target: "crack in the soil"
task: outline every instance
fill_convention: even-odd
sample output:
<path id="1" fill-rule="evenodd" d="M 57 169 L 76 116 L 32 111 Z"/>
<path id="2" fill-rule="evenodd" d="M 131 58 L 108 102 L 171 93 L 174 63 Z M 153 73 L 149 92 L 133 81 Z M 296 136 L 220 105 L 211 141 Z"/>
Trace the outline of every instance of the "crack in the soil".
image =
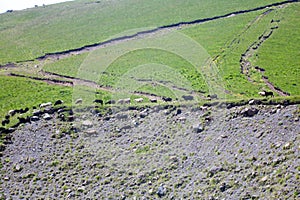
<path id="1" fill-rule="evenodd" d="M 211 21 L 224 18 L 230 17 L 242 14 L 248 13 L 265 9 L 269 7 L 278 6 L 293 3 L 299 2 L 299 0 L 288 0 L 286 1 L 280 2 L 254 8 L 245 10 L 237 11 L 222 15 L 206 18 L 194 20 L 192 21 L 180 22 L 168 25 L 161 26 L 150 30 L 142 31 L 135 33 L 135 34 L 123 36 L 107 40 L 107 41 L 97 43 L 88 45 L 81 47 L 64 51 L 51 53 L 46 53 L 46 54 L 35 59 L 28 60 L 18 61 L 15 63 L 20 63 L 32 61 L 37 60 L 42 61 L 48 59 L 59 59 L 67 57 L 72 55 L 76 55 L 95 50 L 106 46 L 115 44 L 117 42 L 123 42 L 127 40 L 133 39 L 137 37 L 144 36 L 153 33 L 168 29 L 174 29 L 179 28 L 186 25 L 193 25 Z"/>

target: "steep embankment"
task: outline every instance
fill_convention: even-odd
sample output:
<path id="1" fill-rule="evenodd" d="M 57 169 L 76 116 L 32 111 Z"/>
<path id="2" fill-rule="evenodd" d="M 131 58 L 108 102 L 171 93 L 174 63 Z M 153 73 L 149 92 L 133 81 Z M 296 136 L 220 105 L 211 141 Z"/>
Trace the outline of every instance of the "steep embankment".
<path id="1" fill-rule="evenodd" d="M 5 198 L 51 198 L 60 199 L 67 198 L 71 199 L 104 198 L 120 199 L 145 198 L 184 199 L 191 198 L 214 199 L 218 198 L 233 199 L 277 199 L 281 198 L 294 199 L 299 198 L 299 154 L 300 142 L 299 105 L 280 106 L 254 105 L 258 101 L 252 101 L 250 105 L 225 109 L 214 107 L 194 107 L 156 106 L 151 108 L 111 110 L 105 115 L 90 115 L 84 112 L 75 119 L 76 128 L 72 128 L 71 124 L 61 121 L 63 112 L 59 114 L 51 114 L 46 118 L 39 121 L 25 124 L 10 135 L 1 159 L 2 165 L 1 189 Z"/>

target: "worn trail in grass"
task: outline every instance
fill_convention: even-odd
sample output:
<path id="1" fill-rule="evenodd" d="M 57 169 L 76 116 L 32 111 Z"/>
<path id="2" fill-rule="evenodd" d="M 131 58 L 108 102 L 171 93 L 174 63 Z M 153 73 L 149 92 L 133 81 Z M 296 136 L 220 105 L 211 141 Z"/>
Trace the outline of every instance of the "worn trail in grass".
<path id="1" fill-rule="evenodd" d="M 189 25 L 202 24 L 202 23 L 216 20 L 231 17 L 237 15 L 263 10 L 269 7 L 277 6 L 298 2 L 298 0 L 291 0 L 287 1 L 279 2 L 258 7 L 249 9 L 231 12 L 226 14 L 217 16 L 200 19 L 189 21 L 185 21 L 167 25 L 161 26 L 158 27 L 153 29 L 147 30 L 138 31 L 137 33 L 131 34 L 110 39 L 103 42 L 93 44 L 77 48 L 64 51 L 52 53 L 47 53 L 44 55 L 37 58 L 40 62 L 41 61 L 51 58 L 49 59 L 60 59 L 68 57 L 74 55 L 76 55 L 88 52 L 93 51 L 99 48 L 106 47 L 109 45 L 114 45 L 115 43 L 122 42 L 127 40 L 134 39 L 141 36 L 147 35 L 164 30 L 177 29 L 184 26 Z"/>
<path id="2" fill-rule="evenodd" d="M 3 64 L 10 62 L 29 60 L 42 56 L 49 53 L 66 51 L 70 49 L 76 49 L 84 46 L 102 42 L 115 35 L 130 30 L 126 35 L 131 35 L 142 30 L 150 30 L 150 27 L 162 27 L 171 24 L 175 24 L 179 22 L 191 22 L 200 19 L 210 18 L 213 16 L 220 16 L 242 10 L 247 10 L 264 6 L 268 4 L 278 3 L 283 2 L 278 0 L 266 0 L 263 2 L 255 0 L 250 0 L 246 2 L 242 2 L 237 0 L 211 2 L 206 0 L 205 1 L 189 0 L 185 1 L 175 0 L 167 0 L 163 2 L 157 0 L 149 2 L 145 0 L 139 1 L 135 0 L 121 1 L 103 1 L 82 0 L 78 1 L 32 9 L 24 11 L 2 14 L 0 17 L 0 34 L 1 32 L 0 46 L 4 47 L 0 51 L 0 63 Z"/>

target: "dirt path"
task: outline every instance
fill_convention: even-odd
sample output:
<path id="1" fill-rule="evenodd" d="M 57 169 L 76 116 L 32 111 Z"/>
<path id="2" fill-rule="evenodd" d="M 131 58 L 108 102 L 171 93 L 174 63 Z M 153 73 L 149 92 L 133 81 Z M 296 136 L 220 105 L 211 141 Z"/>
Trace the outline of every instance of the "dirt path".
<path id="1" fill-rule="evenodd" d="M 265 71 L 266 70 L 258 66 L 254 67 L 250 61 L 250 60 L 253 56 L 258 50 L 262 44 L 268 40 L 274 32 L 275 30 L 279 28 L 279 24 L 280 20 L 272 20 L 271 23 L 271 28 L 268 29 L 264 31 L 264 33 L 260 35 L 257 41 L 253 42 L 241 56 L 240 63 L 241 69 L 241 73 L 244 74 L 249 82 L 253 83 L 255 82 L 251 77 L 250 69 L 254 69 L 257 71 L 262 74 L 262 79 L 269 88 L 269 89 L 278 94 L 281 96 L 289 96 L 290 94 L 277 87 L 268 80 L 268 79 L 269 78 L 264 75 Z M 268 11 L 261 15 L 260 17 L 267 14 L 272 11 L 273 10 L 269 10 L 269 12 Z"/>
<path id="2" fill-rule="evenodd" d="M 138 32 L 134 34 L 120 37 L 112 39 L 102 42 L 90 45 L 85 46 L 78 48 L 65 51 L 45 54 L 45 55 L 37 58 L 38 61 L 43 62 L 51 60 L 55 60 L 96 50 L 102 48 L 120 43 L 140 37 L 168 30 L 172 30 L 180 28 L 184 26 L 189 26 L 224 18 L 233 17 L 237 15 L 243 14 L 256 11 L 262 10 L 270 7 L 283 5 L 298 2 L 298 0 L 291 0 L 272 4 L 256 8 L 229 13 L 224 15 L 201 19 L 196 20 L 187 22 L 181 22 L 173 24 L 163 26 L 153 29 L 145 31 Z M 111 92 L 115 92 L 113 88 L 100 85 L 92 81 L 79 79 L 79 78 L 61 75 L 42 71 L 38 74 L 43 75 L 44 78 L 37 77 L 33 76 L 27 76 L 16 74 L 11 73 L 8 75 L 15 76 L 21 76 L 29 78 L 46 82 L 50 84 L 63 85 L 67 86 L 82 85 L 87 86 L 93 88 Z M 249 74 L 249 71 L 252 66 L 248 60 L 252 55 L 254 50 L 255 50 L 267 39 L 268 39 L 273 32 L 273 29 L 266 35 L 263 34 L 261 38 L 256 42 L 251 45 L 242 56 L 241 61 L 241 65 L 242 73 L 246 75 L 248 80 L 251 82 L 253 82 Z M 269 82 L 267 77 L 264 77 L 263 79 L 270 89 L 282 96 L 288 96 L 289 94 L 276 87 L 271 83 Z M 0 64 L 0 68 L 11 69 L 16 67 L 16 65 L 12 63 L 7 64 L 2 66 Z M 248 26 L 244 32 L 250 28 L 252 24 L 262 16 L 267 14 L 273 10 L 269 9 L 256 19 Z M 134 93 L 136 94 L 154 97 L 150 94 L 138 93 Z M 25 63 L 29 61 L 22 61 L 18 63 Z M 233 40 L 231 44 L 235 42 Z M 180 87 L 175 89 L 181 89 Z"/>
<path id="3" fill-rule="evenodd" d="M 93 51 L 97 49 L 109 46 L 118 43 L 134 39 L 138 37 L 144 36 L 162 31 L 169 30 L 177 29 L 183 27 L 183 26 L 200 24 L 206 22 L 213 21 L 219 19 L 231 17 L 243 14 L 257 11 L 265 9 L 270 7 L 283 5 L 292 3 L 299 2 L 299 0 L 288 0 L 259 7 L 245 10 L 237 11 L 222 15 L 206 18 L 185 22 L 180 22 L 168 25 L 162 26 L 149 30 L 138 32 L 134 34 L 115 38 L 105 41 L 93 44 L 88 45 L 74 49 L 72 49 L 65 51 L 60 52 L 48 53 L 43 56 L 36 58 L 36 60 L 43 61 L 47 60 L 48 59 L 59 59 L 88 52 Z M 31 61 L 34 61 L 35 59 L 34 60 L 20 61 L 19 63 Z"/>
<path id="4" fill-rule="evenodd" d="M 23 74 L 14 73 L 10 73 L 6 74 L 9 76 L 20 77 L 30 78 L 29 79 L 42 81 L 47 83 L 49 84 L 66 86 L 73 87 L 77 85 L 86 86 L 90 88 L 97 89 L 113 93 L 117 92 L 117 90 L 112 87 L 111 87 L 100 85 L 95 82 L 88 80 L 86 80 L 69 76 L 66 76 L 48 72 L 42 71 L 40 71 L 39 76 L 21 75 Z M 130 93 L 133 95 L 137 95 L 145 97 L 151 99 L 162 100 L 162 97 L 152 94 L 144 92 L 141 92 L 135 91 Z"/>

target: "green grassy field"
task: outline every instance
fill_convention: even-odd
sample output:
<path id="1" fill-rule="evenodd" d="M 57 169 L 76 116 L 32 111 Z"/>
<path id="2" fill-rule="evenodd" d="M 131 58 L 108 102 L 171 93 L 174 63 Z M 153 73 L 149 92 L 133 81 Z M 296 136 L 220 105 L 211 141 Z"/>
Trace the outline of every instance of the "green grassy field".
<path id="1" fill-rule="evenodd" d="M 2 119 L 8 110 L 26 108 L 24 107 L 32 108 L 33 106 L 37 106 L 42 103 L 49 102 L 54 102 L 59 99 L 63 100 L 65 103 L 70 105 L 72 96 L 72 88 L 68 87 L 56 86 L 51 85 L 38 81 L 29 80 L 25 78 L 9 77 L 4 76 L 0 76 L 0 119 Z"/>
<path id="2" fill-rule="evenodd" d="M 116 35 L 129 30 L 132 34 L 135 29 L 148 29 L 148 27 L 155 27 L 175 23 L 182 21 L 191 21 L 196 19 L 210 17 L 225 14 L 235 11 L 253 8 L 281 1 L 277 0 L 267 0 L 263 1 L 251 0 L 246 1 L 233 0 L 227 1 L 189 0 L 185 1 L 177 0 L 167 0 L 163 1 L 155 0 L 150 1 L 142 0 L 128 0 L 124 1 L 110 0 L 101 1 L 97 3 L 93 0 L 80 0 L 72 2 L 68 2 L 61 4 L 48 6 L 45 8 L 41 7 L 17 12 L 0 14 L 0 47 L 0 64 L 31 59 L 41 56 L 47 53 L 67 50 L 103 41 Z"/>
<path id="3" fill-rule="evenodd" d="M 180 90 L 193 91 L 208 94 L 209 85 L 201 72 L 202 67 L 208 67 L 206 62 L 209 57 L 215 59 L 213 63 L 220 77 L 220 86 L 231 93 L 225 97 L 235 99 L 257 97 L 260 90 L 268 89 L 261 79 L 261 74 L 251 72 L 255 83 L 250 83 L 240 71 L 239 61 L 243 52 L 262 34 L 271 27 L 270 23 L 271 19 L 280 20 L 279 28 L 260 48 L 255 57 L 251 59 L 254 65 L 258 65 L 265 69 L 270 81 L 279 87 L 293 95 L 299 95 L 299 42 L 299 20 L 297 16 L 300 7 L 298 3 L 280 7 L 274 7 L 272 13 L 263 14 L 267 9 L 230 17 L 192 26 L 183 27 L 177 32 L 189 38 L 203 48 L 205 54 L 202 65 L 193 66 L 189 61 L 177 54 L 163 50 L 152 48 L 143 48 L 128 52 L 113 60 L 109 67 L 103 70 L 101 65 L 103 58 L 98 56 L 100 51 L 71 56 L 63 59 L 46 61 L 43 70 L 69 76 L 83 78 L 97 82 L 101 85 L 113 87 L 117 89 L 128 88 L 135 90 L 130 92 L 145 92 L 162 96 L 169 96 L 174 98 L 183 94 Z M 81 0 L 50 6 L 36 8 L 0 15 L 0 46 L 0 63 L 14 62 L 20 60 L 33 59 L 46 53 L 66 50 L 106 40 L 106 39 L 124 35 L 123 31 L 131 30 L 126 34 L 132 34 L 135 30 L 146 29 L 179 22 L 220 15 L 234 11 L 258 7 L 279 1 L 262 1 L 253 0 L 245 2 L 233 0 L 229 3 L 224 1 L 216 2 L 191 0 L 187 1 L 167 0 L 162 3 L 156 0 L 149 2 L 132 0 L 122 1 L 102 1 L 98 4 L 93 1 Z M 9 109 L 24 107 L 31 107 L 40 103 L 57 99 L 62 99 L 69 103 L 77 97 L 72 96 L 76 91 L 79 98 L 86 95 L 107 100 L 112 97 L 118 98 L 119 94 L 112 94 L 94 89 L 81 88 L 77 90 L 69 87 L 55 86 L 22 78 L 16 78 L 1 76 L 0 116 L 4 116 Z M 119 46 L 111 51 L 107 51 L 107 58 L 113 57 Z M 36 60 L 32 65 L 39 64 Z M 126 41 L 123 47 L 127 45 Z"/>
<path id="4" fill-rule="evenodd" d="M 278 13 L 277 18 L 282 19 L 278 26 L 280 27 L 276 32 L 259 50 L 258 55 L 260 57 L 253 62 L 266 70 L 265 74 L 269 79 L 273 83 L 277 86 L 285 91 L 287 91 L 292 95 L 300 95 L 300 81 L 299 83 L 300 75 L 300 41 L 300 21 L 299 17 L 295 17 L 300 13 L 300 8 L 299 4 L 297 5 L 292 5 Z"/>
<path id="5" fill-rule="evenodd" d="M 255 80 L 256 78 L 256 83 L 250 83 L 243 74 L 240 73 L 240 65 L 239 61 L 241 56 L 250 45 L 257 40 L 258 37 L 270 28 L 270 21 L 273 19 L 281 19 L 283 26 L 268 40 L 272 41 L 264 56 L 258 52 L 260 57 L 259 62 L 263 62 L 267 63 L 271 66 L 275 59 L 269 59 L 266 55 L 277 55 L 271 54 L 272 42 L 289 41 L 288 37 L 292 36 L 295 45 L 290 46 L 292 49 L 290 53 L 283 48 L 277 48 L 277 53 L 281 55 L 281 63 L 290 63 L 291 67 L 287 70 L 284 68 L 278 68 L 278 71 L 284 71 L 285 76 L 290 78 L 292 81 L 286 81 L 286 86 L 282 89 L 298 96 L 300 89 L 296 87 L 299 74 L 297 55 L 299 49 L 296 42 L 299 31 L 295 28 L 290 28 L 299 23 L 295 13 L 299 9 L 299 5 L 291 5 L 281 9 L 277 9 L 265 15 L 263 14 L 266 10 L 254 12 L 229 18 L 221 19 L 187 28 L 182 29 L 180 32 L 190 37 L 205 49 L 212 58 L 216 58 L 215 62 L 218 68 L 223 81 L 223 87 L 228 90 L 233 92 L 235 96 L 240 98 L 258 96 L 258 92 L 262 89 L 266 89 L 265 83 L 261 79 L 261 74 L 253 74 Z M 113 86 L 120 77 L 131 69 L 142 64 L 151 63 L 158 63 L 165 64 L 172 67 L 185 77 L 191 83 L 193 90 L 207 92 L 208 88 L 200 74 L 195 72 L 190 65 L 177 57 L 168 53 L 155 50 L 145 49 L 129 53 L 119 58 L 107 69 L 105 74 L 101 74 L 101 70 L 92 64 L 88 66 L 91 74 L 96 71 L 99 76 L 90 78 L 96 80 L 102 85 Z M 81 65 L 87 58 L 87 54 L 75 56 L 45 65 L 44 70 L 64 75 L 77 76 Z M 272 74 L 277 73 L 279 80 L 281 76 L 275 71 L 274 73 L 271 68 L 267 73 L 271 80 L 273 80 Z M 289 35 L 283 34 L 289 30 Z M 261 51 L 264 51 L 265 45 L 263 45 Z M 147 86 L 147 93 L 151 87 Z M 289 13 L 285 19 L 286 13 Z M 278 80 L 274 79 L 276 84 Z"/>

